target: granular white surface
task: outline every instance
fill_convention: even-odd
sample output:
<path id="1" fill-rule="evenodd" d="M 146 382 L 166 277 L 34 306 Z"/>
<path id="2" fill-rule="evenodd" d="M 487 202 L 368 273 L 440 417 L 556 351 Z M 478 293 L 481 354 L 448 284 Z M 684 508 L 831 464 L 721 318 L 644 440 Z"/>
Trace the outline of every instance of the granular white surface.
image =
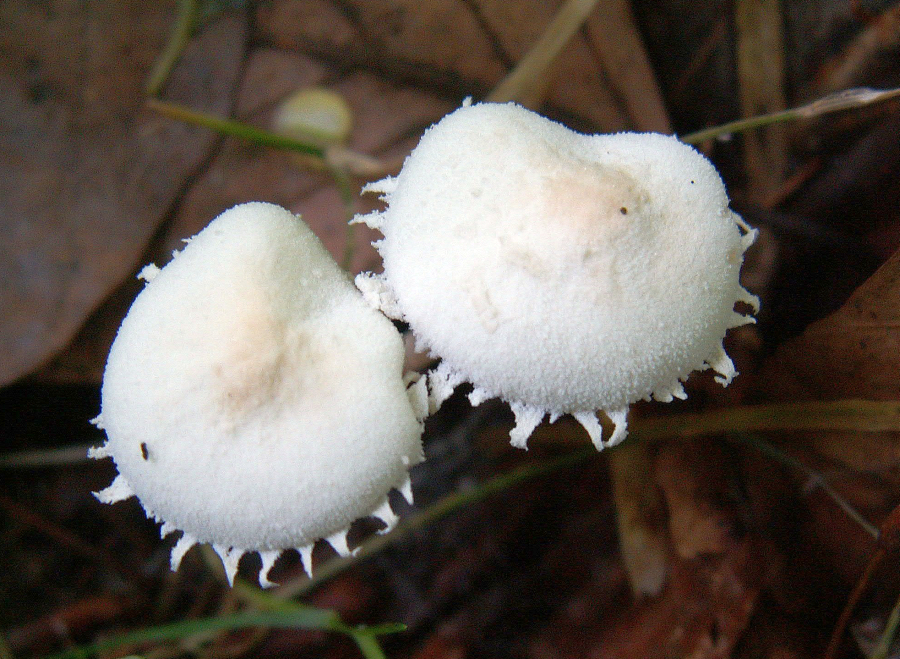
<path id="1" fill-rule="evenodd" d="M 162 531 L 182 530 L 185 538 L 173 555 L 174 564 L 193 542 L 209 542 L 216 547 L 232 574 L 243 551 L 260 550 L 269 568 L 280 550 L 297 547 L 308 553 L 317 539 L 336 535 L 335 546 L 346 549 L 342 534 L 354 520 L 377 511 L 388 523 L 393 519 L 386 497 L 390 488 L 408 486 L 408 466 L 421 461 L 421 427 L 402 382 L 403 346 L 399 333 L 385 317 L 369 307 L 310 230 L 292 213 L 272 204 L 250 203 L 227 210 L 198 235 L 162 270 L 144 269 L 149 281 L 124 320 L 111 351 L 104 378 L 100 424 L 109 440 L 94 456 L 112 456 L 121 475 L 99 498 L 112 502 L 136 493 L 149 516 L 165 523 Z"/>
<path id="2" fill-rule="evenodd" d="M 753 320 L 734 311 L 736 301 L 758 304 L 738 283 L 743 254 L 756 235 L 729 208 L 725 189 L 715 169 L 700 153 L 673 137 L 656 134 L 581 135 L 514 104 L 480 104 L 459 109 L 428 129 L 398 175 L 368 187 L 383 194 L 387 209 L 359 218 L 385 235 L 377 245 L 384 262 L 384 275 L 366 275 L 356 280 L 370 301 L 389 315 L 407 321 L 421 345 L 443 361 L 430 381 L 437 404 L 462 380 L 474 384 L 473 403 L 496 395 L 511 403 L 519 421 L 512 440 L 520 447 L 543 415 L 576 414 L 600 444 L 595 412 L 603 409 L 621 426 L 614 440 L 624 437 L 624 417 L 630 404 L 644 397 L 667 401 L 684 395 L 681 383 L 693 371 L 712 366 L 727 385 L 735 371 L 721 345 L 727 329 Z"/>

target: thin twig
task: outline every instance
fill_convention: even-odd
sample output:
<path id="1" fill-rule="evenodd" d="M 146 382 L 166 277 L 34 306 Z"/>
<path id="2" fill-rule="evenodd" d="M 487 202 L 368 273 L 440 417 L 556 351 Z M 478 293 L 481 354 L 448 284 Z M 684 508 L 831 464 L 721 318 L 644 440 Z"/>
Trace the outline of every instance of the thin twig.
<path id="1" fill-rule="evenodd" d="M 190 40 L 198 21 L 199 11 L 199 3 L 195 0 L 179 0 L 176 20 L 165 48 L 156 61 L 148 78 L 145 93 L 149 96 L 153 97 L 159 94 L 177 63 L 181 58 Z"/>
<path id="2" fill-rule="evenodd" d="M 682 141 L 691 144 L 698 144 L 709 140 L 782 122 L 811 119 L 827 114 L 850 109 L 855 109 L 900 97 L 900 88 L 888 90 L 877 90 L 869 88 L 855 88 L 831 94 L 805 105 L 781 111 L 734 121 L 718 126 L 705 129 L 680 137 Z"/>
<path id="3" fill-rule="evenodd" d="M 527 106 L 539 103 L 535 90 L 543 87 L 542 82 L 549 67 L 565 46 L 580 28 L 597 4 L 599 0 L 568 0 L 558 11 L 547 28 L 537 42 L 506 77 L 493 89 L 486 99 L 490 102 L 503 102 L 518 100 Z"/>
<path id="4" fill-rule="evenodd" d="M 151 98 L 146 101 L 147 107 L 162 115 L 175 120 L 209 129 L 221 134 L 241 138 L 265 146 L 294 151 L 324 159 L 325 153 L 324 149 L 318 146 L 268 131 L 240 122 L 229 119 L 225 119 L 176 104 L 166 102 Z"/>
<path id="5" fill-rule="evenodd" d="M 71 466 L 89 462 L 88 451 L 93 445 L 78 446 L 46 449 L 28 450 L 0 455 L 0 469 L 20 469 Z"/>
<path id="6" fill-rule="evenodd" d="M 888 553 L 884 546 L 878 548 L 868 562 L 862 575 L 855 585 L 842 611 L 833 631 L 823 659 L 833 659 L 836 655 L 852 614 L 865 591 L 875 570 L 881 563 Z"/>
<path id="7" fill-rule="evenodd" d="M 839 619 L 835 626 L 824 659 L 834 659 L 850 620 L 852 614 L 865 591 L 876 569 L 888 554 L 900 548 L 900 506 L 897 506 L 882 522 L 879 530 L 878 545 L 846 603 Z M 894 632 L 889 634 L 893 638 Z"/>
<path id="8" fill-rule="evenodd" d="M 876 540 L 881 536 L 878 528 L 866 519 L 843 497 L 834 489 L 823 475 L 795 458 L 786 454 L 764 439 L 748 433 L 729 434 L 729 439 L 750 446 L 781 463 L 803 472 L 833 500 L 843 511 L 871 536 Z"/>
<path id="9" fill-rule="evenodd" d="M 789 430 L 840 430 L 873 432 L 900 431 L 900 401 L 839 400 L 749 405 L 662 417 L 638 419 L 631 424 L 630 434 L 633 438 L 648 441 L 676 437 L 687 437 L 726 432 L 739 432 Z"/>

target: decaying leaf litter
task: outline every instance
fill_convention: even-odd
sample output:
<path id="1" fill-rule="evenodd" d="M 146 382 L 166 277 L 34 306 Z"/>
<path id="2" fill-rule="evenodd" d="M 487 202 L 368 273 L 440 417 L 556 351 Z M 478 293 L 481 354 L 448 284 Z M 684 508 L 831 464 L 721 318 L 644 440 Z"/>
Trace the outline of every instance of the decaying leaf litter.
<path id="1" fill-rule="evenodd" d="M 639 456 L 592 458 L 472 505 L 422 531 L 406 531 L 404 543 L 320 586 L 306 601 L 338 611 L 346 622 L 406 621 L 407 636 L 382 639 L 391 655 L 616 656 L 818 656 L 856 579 L 873 550 L 872 541 L 805 473 L 773 461 L 736 434 L 725 444 L 718 437 L 622 446 Z M 762 357 L 840 305 L 896 246 L 896 148 L 896 108 L 888 104 L 786 127 L 789 168 L 781 184 L 763 195 L 750 186 L 740 139 L 717 143 L 713 152 L 738 211 L 764 231 L 745 285 L 764 299 L 759 331 L 742 330 L 729 347 L 743 376 L 723 392 L 707 378 L 694 378 L 684 410 L 712 412 L 744 402 L 866 399 L 897 400 L 890 359 L 892 288 L 883 270 L 870 285 L 871 292 L 823 330 L 812 326 L 795 352 L 805 363 L 783 357 L 789 343 L 769 362 Z M 553 7 L 526 2 L 513 21 L 506 3 L 387 3 L 383 5 L 277 2 L 226 13 L 199 29 L 190 47 L 202 49 L 203 36 L 253 17 L 239 83 L 225 88 L 224 103 L 238 98 L 233 117 L 266 128 L 279 99 L 311 82 L 339 89 L 354 107 L 353 149 L 390 161 L 408 152 L 423 127 L 458 106 L 465 94 L 483 98 L 537 40 L 553 17 Z M 47 471 L 10 471 L 4 509 L 15 522 L 3 537 L 17 564 L 74 575 L 5 627 L 13 651 L 31 653 L 62 646 L 52 621 L 66 619 L 74 640 L 91 640 L 95 631 L 128 628 L 129 613 L 155 606 L 157 622 L 187 619 L 242 606 L 271 606 L 236 590 L 216 605 L 221 590 L 195 557 L 186 574 L 159 582 L 164 550 L 136 511 L 102 512 L 83 494 L 103 486 L 107 475 L 76 467 Z M 680 134 L 739 117 L 730 45 L 738 36 L 701 2 L 690 17 L 671 7 L 635 3 L 633 20 L 622 4 L 602 2 L 529 93 L 545 100 L 542 110 L 581 130 L 666 129 L 664 106 Z M 134 270 L 170 251 L 220 210 L 241 201 L 265 197 L 322 223 L 320 235 L 338 258 L 343 253 L 345 211 L 328 175 L 299 170 L 287 154 L 165 123 L 208 140 L 215 150 L 193 169 L 176 202 L 142 210 L 166 215 L 151 244 L 137 244 L 120 265 Z M 894 4 L 782 6 L 788 98 L 793 106 L 847 86 L 897 87 L 897 71 L 884 59 L 896 46 L 883 30 L 898 12 Z M 451 399 L 428 433 L 429 467 L 414 480 L 420 510 L 449 493 L 583 445 L 584 436 L 572 425 L 541 427 L 526 458 L 502 448 L 509 421 L 501 407 L 472 411 L 464 400 Z M 56 421 L 54 436 L 35 432 L 41 397 L 58 409 L 59 382 L 95 382 L 131 289 L 99 308 L 83 296 L 76 326 L 94 312 L 72 345 L 27 381 L 8 390 L 10 449 L 59 445 L 59 433 L 94 440 L 86 429 Z M 897 502 L 892 476 L 892 436 L 852 432 L 800 441 L 789 431 L 762 437 L 823 475 L 842 498 L 876 526 Z M 76 95 L 50 83 L 62 65 L 21 53 L 15 89 L 49 113 L 77 102 L 101 126 L 103 94 Z M 858 639 L 882 627 L 897 595 L 888 557 L 884 574 L 872 579 L 841 650 L 851 657 Z M 356 651 L 336 639 L 274 632 L 252 651 L 261 655 L 290 647 L 340 656 Z M 638 503 L 644 515 L 621 523 L 637 488 L 612 488 L 612 482 L 642 483 L 657 496 Z M 104 598 L 114 574 L 142 592 L 152 583 L 153 597 Z M 628 592 L 646 574 L 663 575 L 660 596 L 634 599 Z M 11 595 L 48 590 L 40 574 L 3 585 Z M 179 95 L 170 81 L 162 100 L 204 109 L 196 88 Z M 643 563 L 619 559 L 616 518 L 622 548 L 650 544 Z M 371 267 L 367 236 L 357 234 L 354 271 Z M 7 4 L 3 11 L 41 35 L 46 17 L 15 15 Z M 127 560 L 97 549 L 112 542 L 145 559 Z M 132 87 L 136 91 L 158 50 L 144 53 Z M 214 653 L 239 648 L 233 635 L 207 648 Z M 803 383 L 828 383 L 802 392 L 788 386 L 798 372 Z M 104 15 L 83 16 L 97 40 Z M 638 421 L 668 412 L 649 405 L 637 411 Z M 188 52 L 172 75 L 194 72 Z M 96 403 L 88 397 L 80 418 L 94 416 Z M 77 492 L 62 509 L 53 499 L 64 492 Z M 62 344 L 45 341 L 43 362 Z M 124 105 L 140 109 L 139 93 L 131 93 Z M 327 566 L 328 549 L 319 547 L 315 560 Z M 134 565 L 146 565 L 152 577 L 134 575 Z M 160 47 L 167 37 L 161 24 L 154 36 Z M 79 187 L 89 201 L 98 184 Z M 453 24 L 455 39 L 438 38 Z M 643 66 L 657 75 L 633 76 Z M 123 178 L 107 177 L 113 190 Z"/>

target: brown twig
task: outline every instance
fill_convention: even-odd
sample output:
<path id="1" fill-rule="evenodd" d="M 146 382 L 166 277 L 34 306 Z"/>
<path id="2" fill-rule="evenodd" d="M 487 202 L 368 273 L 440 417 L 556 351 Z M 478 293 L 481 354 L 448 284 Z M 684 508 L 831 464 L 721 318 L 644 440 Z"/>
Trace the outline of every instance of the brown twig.
<path id="1" fill-rule="evenodd" d="M 568 0 L 559 10 L 539 40 L 508 75 L 491 91 L 486 100 L 492 102 L 503 102 L 515 100 L 529 107 L 534 107 L 540 104 L 542 93 L 545 88 L 546 71 L 565 46 L 575 34 L 596 6 L 599 0 Z"/>
<path id="2" fill-rule="evenodd" d="M 867 564 L 860 578 L 857 582 L 846 603 L 836 624 L 823 659 L 834 659 L 839 648 L 852 614 L 865 591 L 875 571 L 883 561 L 886 556 L 900 547 L 900 506 L 897 506 L 882 523 L 880 528 L 877 548 Z"/>

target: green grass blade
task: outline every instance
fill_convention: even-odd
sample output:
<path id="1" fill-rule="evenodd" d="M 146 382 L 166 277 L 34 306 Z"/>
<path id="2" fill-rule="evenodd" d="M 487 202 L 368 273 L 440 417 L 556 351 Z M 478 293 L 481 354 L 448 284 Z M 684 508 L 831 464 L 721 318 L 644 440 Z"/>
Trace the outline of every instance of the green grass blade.
<path id="1" fill-rule="evenodd" d="M 179 0 L 177 16 L 168 41 L 165 48 L 153 66 L 146 85 L 145 93 L 149 96 L 156 96 L 162 89 L 175 66 L 181 58 L 185 50 L 197 24 L 199 11 L 197 0 Z"/>
<path id="2" fill-rule="evenodd" d="M 351 635 L 353 639 L 366 659 L 386 659 L 386 656 L 375 636 L 367 633 L 357 632 Z"/>
<path id="3" fill-rule="evenodd" d="M 869 659 L 888 659 L 891 655 L 891 650 L 898 633 L 898 627 L 900 627 L 900 600 L 899 598 L 891 611 L 883 633 L 878 643 Z"/>
<path id="4" fill-rule="evenodd" d="M 155 643 L 178 640 L 198 634 L 258 627 L 273 628 L 290 628 L 348 632 L 353 631 L 354 636 L 361 632 L 347 628 L 333 611 L 296 606 L 289 611 L 251 611 L 216 617 L 182 621 L 143 629 L 126 633 L 89 645 L 82 646 L 49 656 L 47 659 L 78 659 L 94 656 L 119 647 L 147 643 Z"/>
<path id="5" fill-rule="evenodd" d="M 193 125 L 203 127 L 224 135 L 241 138 L 260 145 L 298 152 L 324 159 L 325 153 L 321 147 L 268 131 L 240 122 L 223 118 L 175 104 L 161 101 L 151 98 L 146 101 L 147 107 L 162 115 L 172 119 Z"/>

